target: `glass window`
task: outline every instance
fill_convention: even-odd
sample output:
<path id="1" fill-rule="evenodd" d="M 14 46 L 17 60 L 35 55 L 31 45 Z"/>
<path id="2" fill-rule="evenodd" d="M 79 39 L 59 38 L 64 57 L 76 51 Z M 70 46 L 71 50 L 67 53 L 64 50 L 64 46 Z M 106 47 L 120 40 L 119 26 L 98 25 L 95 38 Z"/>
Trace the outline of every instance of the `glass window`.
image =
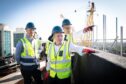
<path id="1" fill-rule="evenodd" d="M 14 47 L 16 47 L 16 45 L 20 39 L 24 37 L 24 33 L 16 33 L 18 34 L 14 34 Z"/>
<path id="2" fill-rule="evenodd" d="M 4 54 L 5 56 L 9 56 L 11 53 L 11 35 L 10 31 L 4 31 Z"/>

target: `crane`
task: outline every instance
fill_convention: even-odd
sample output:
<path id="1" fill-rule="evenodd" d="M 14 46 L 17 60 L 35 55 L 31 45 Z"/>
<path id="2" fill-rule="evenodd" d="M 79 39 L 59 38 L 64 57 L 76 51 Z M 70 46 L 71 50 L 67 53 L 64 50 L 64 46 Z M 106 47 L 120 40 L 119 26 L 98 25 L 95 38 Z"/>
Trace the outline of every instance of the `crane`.
<path id="1" fill-rule="evenodd" d="M 93 16 L 94 18 L 95 6 L 95 2 L 94 4 L 93 0 L 90 0 L 89 3 L 89 9 L 87 10 L 87 14 L 86 27 L 84 27 L 82 31 L 83 31 L 82 42 L 81 41 L 82 45 L 89 47 L 93 46 L 92 45 L 93 37 L 93 33 L 94 21 Z M 65 18 L 63 14 L 60 14 L 60 18 L 62 19 L 66 19 Z M 78 9 L 74 10 L 74 13 L 77 13 L 78 10 L 76 10 Z"/>
<path id="2" fill-rule="evenodd" d="M 94 25 L 94 19 L 93 18 L 95 10 L 95 5 L 93 1 L 89 1 L 89 7 L 90 7 L 88 11 L 87 9 L 87 15 L 88 13 L 87 18 L 87 22 L 86 26 L 83 30 L 84 35 L 83 42 L 84 46 L 91 47 L 92 45 L 93 29 Z"/>

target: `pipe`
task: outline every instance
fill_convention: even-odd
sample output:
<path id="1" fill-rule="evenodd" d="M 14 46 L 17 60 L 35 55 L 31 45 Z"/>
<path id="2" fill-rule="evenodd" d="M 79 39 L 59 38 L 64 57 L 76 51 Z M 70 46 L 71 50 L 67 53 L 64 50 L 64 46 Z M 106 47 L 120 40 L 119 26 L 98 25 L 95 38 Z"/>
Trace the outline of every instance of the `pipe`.
<path id="1" fill-rule="evenodd" d="M 103 51 L 107 50 L 106 49 L 106 15 L 103 15 Z"/>
<path id="2" fill-rule="evenodd" d="M 121 38 L 120 43 L 121 41 L 120 45 L 121 49 L 120 50 L 120 55 L 123 56 L 123 26 L 121 26 L 121 30 L 120 34 Z"/>
<path id="3" fill-rule="evenodd" d="M 116 39 L 117 37 L 116 41 L 115 45 L 116 43 L 116 47 L 117 47 L 117 43 L 118 39 L 117 41 L 118 37 L 118 18 L 116 16 Z M 117 53 L 117 52 L 116 51 L 116 53 Z"/>

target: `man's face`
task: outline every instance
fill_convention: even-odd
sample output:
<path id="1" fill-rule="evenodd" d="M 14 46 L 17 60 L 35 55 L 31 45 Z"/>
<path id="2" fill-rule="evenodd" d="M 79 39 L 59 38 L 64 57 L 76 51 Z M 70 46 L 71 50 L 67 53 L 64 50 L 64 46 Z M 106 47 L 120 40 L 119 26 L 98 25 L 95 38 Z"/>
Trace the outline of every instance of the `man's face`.
<path id="1" fill-rule="evenodd" d="M 28 29 L 30 28 L 26 29 L 27 35 L 32 36 L 34 36 L 34 32 L 35 33 L 34 29 Z"/>
<path id="2" fill-rule="evenodd" d="M 63 39 L 63 34 L 61 33 L 55 33 L 54 36 L 54 40 L 59 43 L 61 43 Z"/>
<path id="3" fill-rule="evenodd" d="M 66 34 L 70 34 L 71 32 L 71 25 L 66 25 L 64 26 L 63 27 L 64 33 Z"/>

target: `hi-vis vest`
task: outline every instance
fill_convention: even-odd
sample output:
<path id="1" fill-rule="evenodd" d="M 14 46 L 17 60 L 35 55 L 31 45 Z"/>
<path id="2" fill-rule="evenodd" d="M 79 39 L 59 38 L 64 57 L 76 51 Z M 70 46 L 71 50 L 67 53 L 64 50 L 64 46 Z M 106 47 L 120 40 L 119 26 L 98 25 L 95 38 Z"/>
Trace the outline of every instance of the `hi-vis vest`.
<path id="1" fill-rule="evenodd" d="M 73 38 L 72 34 L 69 34 L 65 35 L 65 36 L 64 40 L 68 41 L 73 42 Z"/>
<path id="2" fill-rule="evenodd" d="M 67 41 L 69 41 L 75 44 L 76 44 L 76 42 L 73 38 L 73 35 L 72 34 L 69 34 L 65 35 L 65 36 L 64 40 Z"/>
<path id="3" fill-rule="evenodd" d="M 53 79 L 56 75 L 59 79 L 62 79 L 70 77 L 71 73 L 71 57 L 69 53 L 69 42 L 67 41 L 63 43 L 58 52 L 57 54 L 55 51 L 55 47 L 54 43 L 51 43 L 49 47 L 48 53 L 50 66 L 49 71 L 50 71 L 50 75 Z"/>
<path id="4" fill-rule="evenodd" d="M 38 52 L 38 44 L 36 40 L 35 40 L 34 44 L 34 48 L 33 46 L 26 37 L 24 38 L 22 38 L 21 41 L 23 45 L 23 52 L 21 54 L 21 58 L 20 63 L 23 65 L 27 66 L 36 65 L 37 63 L 37 61 L 36 56 L 39 55 Z"/>
<path id="5" fill-rule="evenodd" d="M 46 47 L 45 45 L 46 48 L 46 52 L 44 53 L 48 54 L 48 50 L 49 46 L 52 42 L 48 40 L 46 43 Z"/>

